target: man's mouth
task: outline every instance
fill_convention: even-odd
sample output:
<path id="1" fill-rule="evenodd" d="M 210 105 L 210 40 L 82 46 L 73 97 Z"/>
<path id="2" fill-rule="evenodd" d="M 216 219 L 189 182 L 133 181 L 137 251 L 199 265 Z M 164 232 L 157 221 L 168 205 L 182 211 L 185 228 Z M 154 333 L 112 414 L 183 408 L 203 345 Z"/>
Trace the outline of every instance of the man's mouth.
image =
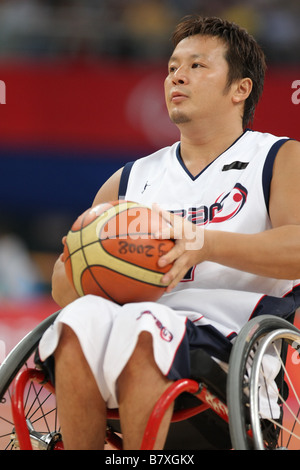
<path id="1" fill-rule="evenodd" d="M 180 92 L 176 91 L 175 91 L 171 93 L 171 101 L 177 103 L 185 100 L 186 98 L 187 100 L 187 95 L 184 94 Z"/>

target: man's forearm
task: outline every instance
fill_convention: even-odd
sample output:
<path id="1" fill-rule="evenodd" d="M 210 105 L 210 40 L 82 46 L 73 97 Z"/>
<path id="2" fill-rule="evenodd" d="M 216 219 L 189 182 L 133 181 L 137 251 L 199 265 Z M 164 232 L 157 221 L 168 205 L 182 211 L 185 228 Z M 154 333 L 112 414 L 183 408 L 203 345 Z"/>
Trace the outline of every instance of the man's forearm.
<path id="1" fill-rule="evenodd" d="M 208 260 L 240 270 L 263 276 L 281 279 L 300 279 L 300 226 L 296 225 L 279 227 L 255 234 L 238 234 L 229 232 L 217 231 L 208 231 L 205 236 L 209 236 L 210 254 Z"/>

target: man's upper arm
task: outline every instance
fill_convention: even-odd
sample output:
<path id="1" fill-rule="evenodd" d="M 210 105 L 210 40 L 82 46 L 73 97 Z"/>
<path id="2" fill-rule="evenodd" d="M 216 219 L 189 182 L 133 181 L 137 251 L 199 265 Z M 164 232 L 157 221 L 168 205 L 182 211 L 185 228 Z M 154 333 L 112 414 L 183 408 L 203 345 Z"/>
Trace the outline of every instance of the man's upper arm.
<path id="1" fill-rule="evenodd" d="M 300 186 L 299 182 L 300 174 L 300 143 L 296 141 L 287 141 L 280 149 L 274 163 L 273 174 L 271 185 L 269 210 L 272 226 L 276 227 L 284 225 L 300 225 Z"/>
<path id="2" fill-rule="evenodd" d="M 93 206 L 95 206 L 101 203 L 112 201 L 114 201 L 118 199 L 119 189 L 120 180 L 123 169 L 124 168 L 121 168 L 111 176 L 103 185 L 99 190 L 93 202 Z"/>

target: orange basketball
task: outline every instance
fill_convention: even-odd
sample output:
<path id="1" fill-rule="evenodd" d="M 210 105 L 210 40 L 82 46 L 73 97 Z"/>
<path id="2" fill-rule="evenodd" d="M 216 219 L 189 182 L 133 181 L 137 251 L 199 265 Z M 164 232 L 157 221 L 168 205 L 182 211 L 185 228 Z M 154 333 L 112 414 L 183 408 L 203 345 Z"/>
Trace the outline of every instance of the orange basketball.
<path id="1" fill-rule="evenodd" d="M 64 250 L 64 259 L 66 272 L 78 295 L 94 294 L 111 300 L 119 304 L 141 301 L 154 301 L 160 298 L 167 287 L 160 282 L 164 273 L 170 269 L 170 265 L 160 269 L 157 263 L 159 257 L 170 250 L 174 244 L 174 240 L 160 240 L 153 237 L 155 231 L 166 223 L 161 215 L 147 207 L 134 202 L 122 201 L 114 201 L 107 203 L 101 204 L 84 212 L 74 223 L 66 238 Z"/>

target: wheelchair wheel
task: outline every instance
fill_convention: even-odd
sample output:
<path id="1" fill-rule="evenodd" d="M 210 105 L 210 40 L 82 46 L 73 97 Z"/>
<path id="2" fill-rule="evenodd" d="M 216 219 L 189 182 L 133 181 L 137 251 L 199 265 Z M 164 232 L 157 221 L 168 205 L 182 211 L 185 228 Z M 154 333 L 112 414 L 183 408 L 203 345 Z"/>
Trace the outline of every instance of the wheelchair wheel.
<path id="1" fill-rule="evenodd" d="M 291 356 L 298 350 L 300 341 L 300 332 L 296 327 L 284 319 L 269 315 L 265 315 L 251 320 L 243 327 L 234 344 L 230 359 L 227 386 L 227 400 L 229 416 L 229 427 L 233 448 L 237 450 L 258 449 L 256 448 L 267 449 L 283 448 L 282 439 L 285 407 L 282 403 L 287 401 L 287 389 L 295 391 L 295 385 L 286 384 L 287 369 L 292 366 Z M 276 387 L 266 387 L 266 382 L 259 372 L 263 364 L 273 377 L 276 377 Z M 273 333 L 276 333 L 276 351 L 272 343 Z M 258 411 L 262 406 L 267 413 Z M 251 408 L 254 403 L 254 410 Z"/>
<path id="2" fill-rule="evenodd" d="M 59 312 L 56 312 L 46 319 L 21 340 L 5 359 L 0 368 L 0 449 L 18 449 L 19 447 L 14 427 L 11 409 L 11 385 L 16 376 L 21 370 L 35 367 L 34 362 L 34 353 L 44 332 L 54 321 Z M 45 390 L 42 384 L 38 384 L 30 383 L 26 389 L 24 395 L 25 411 L 28 429 L 30 430 L 31 440 L 35 447 L 40 448 L 46 448 L 52 440 L 53 432 L 56 433 L 56 404 L 52 394 Z M 51 428 L 48 422 L 51 420 Z"/>
<path id="3" fill-rule="evenodd" d="M 275 429 L 278 436 L 276 444 L 279 449 L 300 449 L 300 387 L 295 378 L 296 375 L 293 370 L 299 364 L 300 332 L 295 332 L 288 329 L 280 329 L 270 333 L 262 340 L 255 354 L 253 361 L 250 383 L 250 400 L 249 398 L 251 423 L 253 434 L 254 448 L 258 450 L 264 450 L 266 445 L 265 436 L 265 431 L 266 427 Z M 285 386 L 278 389 L 277 384 L 270 382 L 268 371 L 268 365 L 270 361 L 270 357 L 277 362 L 279 370 L 279 376 L 285 378 Z M 273 393 L 277 398 L 277 406 L 280 411 L 280 419 L 276 419 L 272 405 L 272 397 Z M 286 351 L 287 356 L 284 362 L 282 358 L 282 351 Z"/>

